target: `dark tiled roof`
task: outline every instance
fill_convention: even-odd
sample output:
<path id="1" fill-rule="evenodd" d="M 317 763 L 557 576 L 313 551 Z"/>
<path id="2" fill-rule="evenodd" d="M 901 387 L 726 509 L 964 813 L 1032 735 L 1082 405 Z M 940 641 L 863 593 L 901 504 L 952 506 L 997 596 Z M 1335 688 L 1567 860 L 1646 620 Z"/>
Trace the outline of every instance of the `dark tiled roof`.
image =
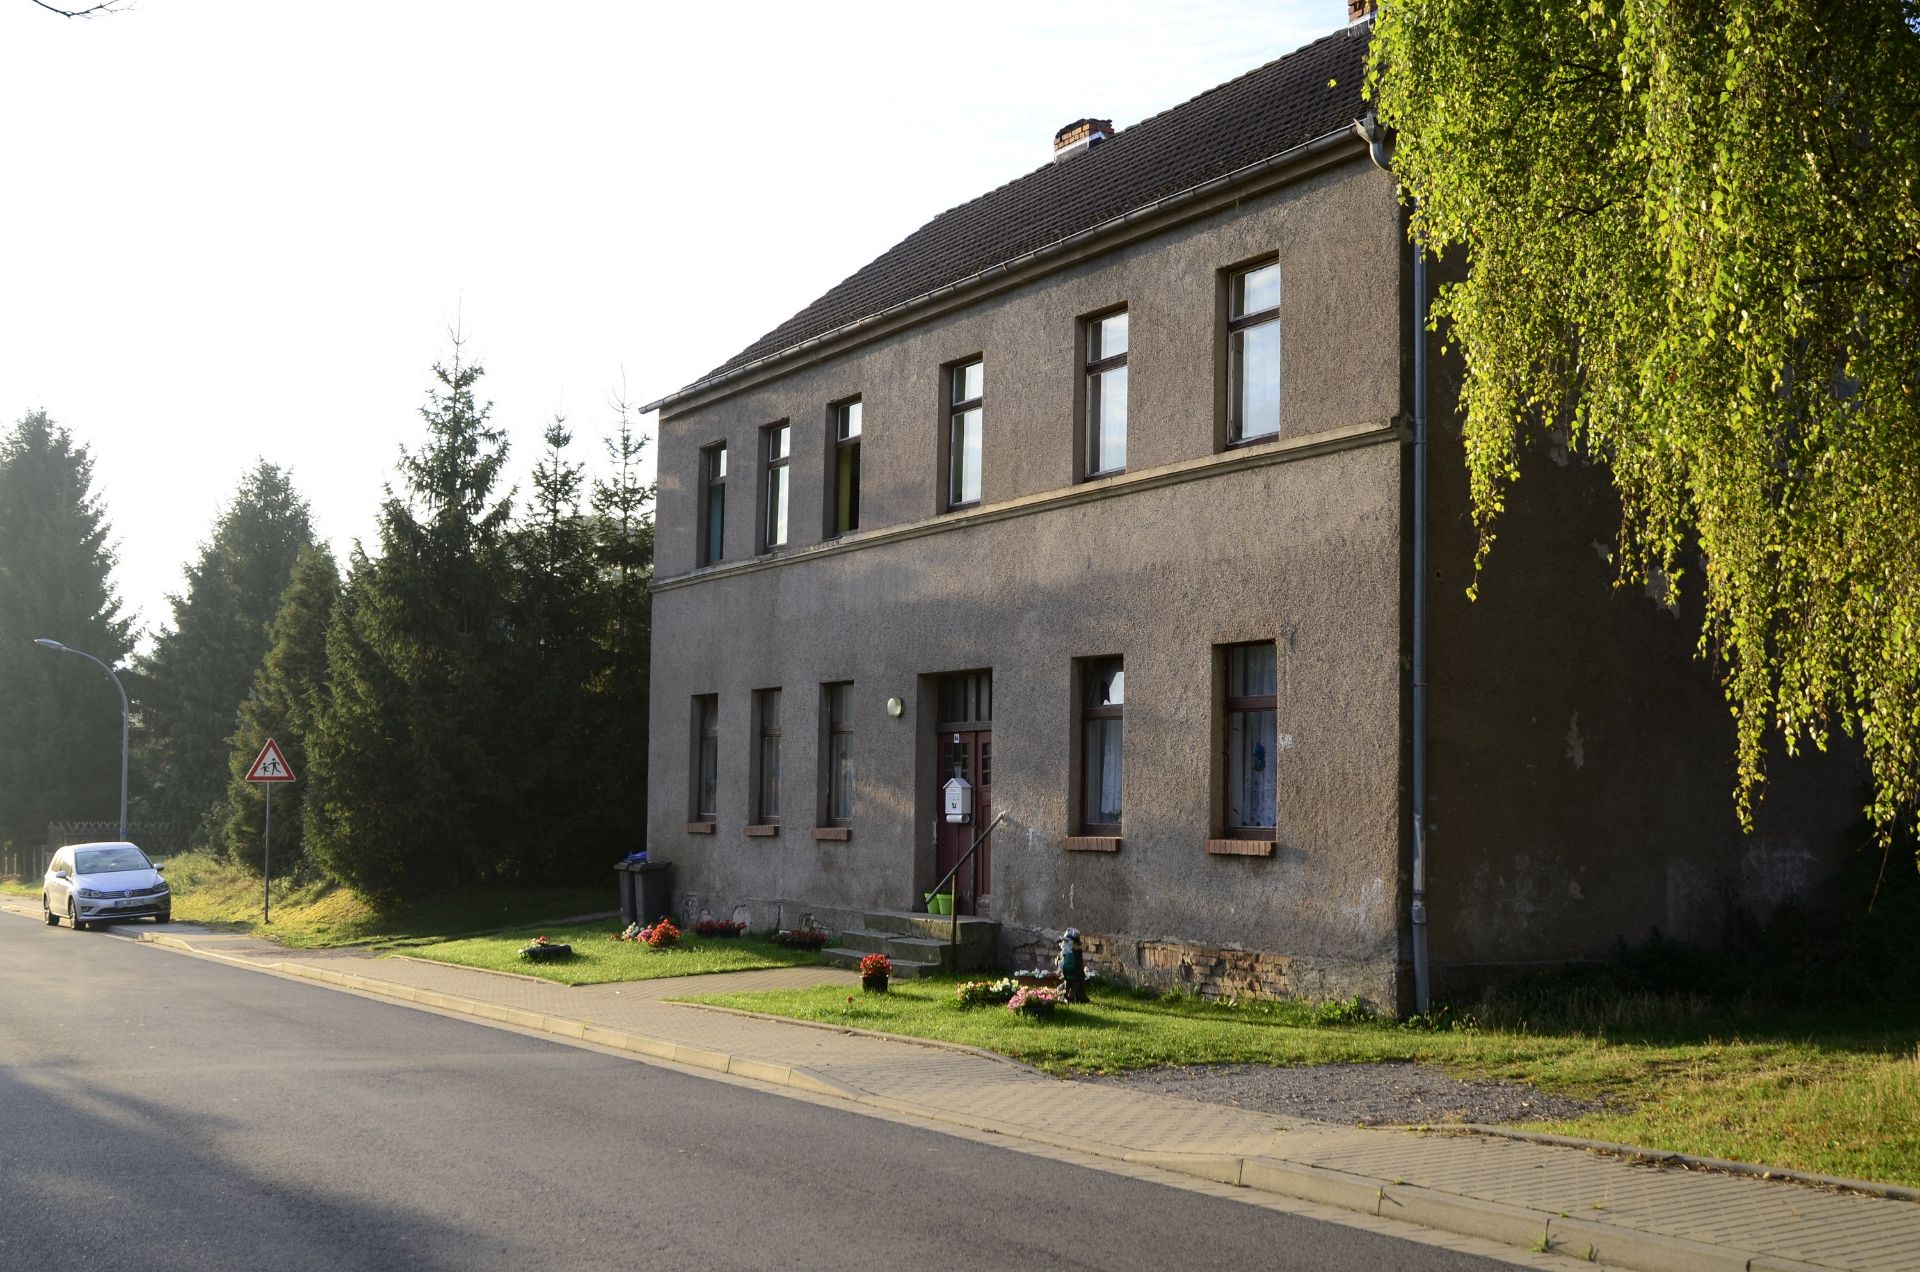
<path id="1" fill-rule="evenodd" d="M 1159 199 L 1253 164 L 1338 129 L 1366 113 L 1361 93 L 1369 25 L 1341 30 L 1115 134 L 1107 142 L 1063 163 L 1052 163 L 940 215 L 703 378 L 709 379 L 1042 247 Z"/>

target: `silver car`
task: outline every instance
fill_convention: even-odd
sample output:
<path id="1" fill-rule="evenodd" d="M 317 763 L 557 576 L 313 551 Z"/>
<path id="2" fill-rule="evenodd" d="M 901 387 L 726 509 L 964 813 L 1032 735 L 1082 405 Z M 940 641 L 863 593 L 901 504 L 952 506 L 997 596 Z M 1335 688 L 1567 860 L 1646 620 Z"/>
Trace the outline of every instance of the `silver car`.
<path id="1" fill-rule="evenodd" d="M 159 923 L 171 920 L 171 891 L 158 869 L 135 844 L 122 841 L 70 845 L 60 848 L 51 860 L 43 882 L 44 922 L 55 927 L 64 915 L 76 930 L 86 930 L 92 923 L 149 916 Z"/>

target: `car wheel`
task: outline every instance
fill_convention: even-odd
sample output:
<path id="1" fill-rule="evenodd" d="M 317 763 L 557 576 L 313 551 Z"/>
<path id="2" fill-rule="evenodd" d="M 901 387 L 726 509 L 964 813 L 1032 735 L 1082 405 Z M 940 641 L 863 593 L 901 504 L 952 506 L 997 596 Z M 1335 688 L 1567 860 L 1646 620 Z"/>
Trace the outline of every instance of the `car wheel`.
<path id="1" fill-rule="evenodd" d="M 43 893 L 43 907 L 45 923 L 49 926 L 57 926 L 59 922 L 59 916 L 52 911 L 49 900 Z"/>
<path id="2" fill-rule="evenodd" d="M 155 924 L 161 924 L 170 923 L 171 919 L 170 910 L 160 912 L 153 916 Z"/>
<path id="3" fill-rule="evenodd" d="M 68 905 L 68 918 L 74 931 L 86 931 L 90 925 L 78 919 L 76 903 L 70 897 Z"/>

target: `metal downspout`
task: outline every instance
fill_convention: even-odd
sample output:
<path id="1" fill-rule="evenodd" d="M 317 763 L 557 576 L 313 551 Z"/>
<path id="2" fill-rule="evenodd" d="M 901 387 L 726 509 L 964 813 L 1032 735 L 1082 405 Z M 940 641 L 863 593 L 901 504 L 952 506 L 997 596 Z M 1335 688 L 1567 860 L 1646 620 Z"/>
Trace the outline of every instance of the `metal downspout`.
<path id="1" fill-rule="evenodd" d="M 1415 1011 L 1425 1016 L 1431 1007 L 1426 876 L 1427 623 L 1428 551 L 1427 295 L 1424 245 L 1417 234 L 1411 237 L 1413 374 L 1412 397 L 1412 559 L 1411 572 L 1410 799 L 1412 889 L 1410 915 Z M 1375 117 L 1354 121 L 1354 130 L 1367 140 L 1371 162 L 1391 176 L 1390 143 Z"/>
<path id="2" fill-rule="evenodd" d="M 1411 926 L 1416 1012 L 1426 1016 L 1430 1006 L 1430 978 L 1427 933 L 1426 860 L 1427 623 L 1428 550 L 1427 415 L 1426 267 L 1424 245 L 1417 234 L 1412 238 L 1414 371 L 1413 398 L 1413 532 L 1411 650 L 1412 661 L 1410 762 L 1411 766 L 1412 877 Z"/>

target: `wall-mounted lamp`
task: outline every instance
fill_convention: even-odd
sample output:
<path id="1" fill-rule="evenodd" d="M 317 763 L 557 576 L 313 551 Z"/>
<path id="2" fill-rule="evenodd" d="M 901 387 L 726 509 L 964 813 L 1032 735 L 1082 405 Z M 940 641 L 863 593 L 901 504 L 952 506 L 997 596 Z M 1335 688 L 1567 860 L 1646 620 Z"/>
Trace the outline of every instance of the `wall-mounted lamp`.
<path id="1" fill-rule="evenodd" d="M 896 696 L 887 698 L 885 706 L 887 713 L 890 717 L 897 718 L 902 716 L 904 709 L 904 704 L 901 698 Z"/>

